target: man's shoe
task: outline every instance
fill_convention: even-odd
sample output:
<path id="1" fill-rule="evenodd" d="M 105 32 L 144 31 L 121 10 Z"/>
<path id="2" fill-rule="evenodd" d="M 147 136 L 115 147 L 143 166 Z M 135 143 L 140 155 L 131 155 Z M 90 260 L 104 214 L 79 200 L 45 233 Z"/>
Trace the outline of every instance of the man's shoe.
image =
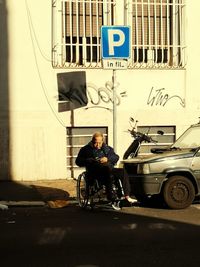
<path id="1" fill-rule="evenodd" d="M 117 211 L 121 210 L 120 203 L 120 201 L 113 201 L 111 206 L 113 206 L 111 207 L 115 210 L 119 210 Z"/>
<path id="2" fill-rule="evenodd" d="M 128 196 L 129 197 L 124 198 L 131 204 L 133 204 L 139 202 L 137 200 L 132 198 Z"/>

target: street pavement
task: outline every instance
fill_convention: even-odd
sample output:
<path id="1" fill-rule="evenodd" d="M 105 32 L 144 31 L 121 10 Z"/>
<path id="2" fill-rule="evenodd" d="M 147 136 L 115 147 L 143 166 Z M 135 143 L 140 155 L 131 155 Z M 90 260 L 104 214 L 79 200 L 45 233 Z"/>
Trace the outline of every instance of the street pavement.
<path id="1" fill-rule="evenodd" d="M 199 247 L 200 233 L 200 202 L 196 202 L 188 208 L 183 210 L 174 210 L 153 206 L 143 206 L 138 203 L 133 206 L 123 206 L 122 211 L 115 211 L 109 206 L 98 206 L 93 210 L 81 210 L 76 201 L 76 181 L 72 179 L 64 180 L 27 182 L 0 182 L 0 205 L 7 207 L 7 211 L 0 208 L 0 267 L 9 267 L 13 266 L 26 267 L 133 267 L 169 267 L 173 266 L 180 267 L 196 267 L 200 261 Z"/>
<path id="2" fill-rule="evenodd" d="M 76 203 L 62 208 L 52 209 L 47 206 L 41 207 L 11 207 L 6 211 L 0 211 L 0 254 L 0 267 L 9 267 L 13 266 L 20 267 L 155 267 L 195 267 L 199 265 L 200 259 L 199 249 L 200 231 L 200 227 L 192 223 L 181 222 L 181 218 L 185 214 L 190 218 L 197 209 L 193 207 L 180 211 L 167 211 L 165 220 L 161 215 L 165 213 L 165 209 L 142 208 L 138 206 L 127 208 L 123 208 L 122 211 L 115 211 L 108 207 L 98 207 L 92 211 L 80 209 Z"/>

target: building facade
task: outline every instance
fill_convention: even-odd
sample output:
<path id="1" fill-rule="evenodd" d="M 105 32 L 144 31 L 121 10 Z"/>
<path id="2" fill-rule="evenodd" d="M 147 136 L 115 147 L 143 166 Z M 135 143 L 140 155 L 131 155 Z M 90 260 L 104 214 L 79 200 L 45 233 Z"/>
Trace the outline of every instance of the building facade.
<path id="1" fill-rule="evenodd" d="M 22 0 L 18 1 L 10 0 L 0 0 L 0 7 L 1 11 L 0 70 L 0 180 L 18 180 L 63 179 L 76 176 L 81 170 L 75 166 L 74 160 L 81 146 L 89 141 L 93 132 L 99 130 L 104 132 L 108 143 L 115 146 L 115 150 L 121 157 L 132 139 L 127 130 L 130 126 L 128 118 L 133 117 L 140 129 L 144 131 L 150 130 L 152 135 L 157 138 L 159 144 L 164 146 L 170 144 L 190 125 L 197 122 L 200 114 L 200 97 L 198 86 L 200 78 L 198 64 L 200 57 L 198 46 L 199 36 L 196 29 L 200 21 L 198 11 L 199 1 L 179 0 L 47 0 L 40 1 Z M 130 30 L 130 55 L 128 59 L 120 59 L 114 68 L 115 61 L 102 59 L 102 39 L 101 32 L 102 26 L 128 26 Z M 153 144 L 148 144 L 143 147 L 142 153 L 148 153 Z M 156 136 L 157 128 L 165 131 L 163 138 Z M 113 39 L 114 44 L 119 47 L 119 39 Z"/>

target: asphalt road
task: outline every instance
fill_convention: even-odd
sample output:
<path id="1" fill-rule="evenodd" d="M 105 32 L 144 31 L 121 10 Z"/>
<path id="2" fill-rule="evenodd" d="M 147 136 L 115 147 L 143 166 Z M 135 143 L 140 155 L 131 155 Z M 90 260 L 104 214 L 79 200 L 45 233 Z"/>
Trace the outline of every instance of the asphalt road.
<path id="1" fill-rule="evenodd" d="M 7 267 L 14 266 L 25 267 L 108 267 L 117 266 L 121 267 L 132 266 L 136 267 L 151 266 L 178 266 L 182 267 L 186 266 L 195 267 L 199 265 L 200 259 L 199 245 L 200 241 L 200 204 L 196 204 L 184 210 L 174 210 L 162 209 L 154 207 L 124 207 L 120 212 L 114 211 L 108 207 L 98 207 L 93 212 L 81 210 L 76 204 L 59 209 L 52 209 L 45 207 L 15 207 L 11 208 L 7 211 L 0 211 L 0 267 Z"/>

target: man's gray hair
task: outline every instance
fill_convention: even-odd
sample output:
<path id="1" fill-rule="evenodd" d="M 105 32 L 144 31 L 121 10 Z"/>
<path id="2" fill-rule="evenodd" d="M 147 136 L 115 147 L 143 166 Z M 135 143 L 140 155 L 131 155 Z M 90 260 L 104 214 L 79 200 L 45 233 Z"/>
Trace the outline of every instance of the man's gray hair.
<path id="1" fill-rule="evenodd" d="M 104 141 L 104 137 L 103 133 L 99 132 L 95 132 L 92 137 L 92 142 L 94 143 L 97 137 L 102 137 L 103 142 Z"/>

